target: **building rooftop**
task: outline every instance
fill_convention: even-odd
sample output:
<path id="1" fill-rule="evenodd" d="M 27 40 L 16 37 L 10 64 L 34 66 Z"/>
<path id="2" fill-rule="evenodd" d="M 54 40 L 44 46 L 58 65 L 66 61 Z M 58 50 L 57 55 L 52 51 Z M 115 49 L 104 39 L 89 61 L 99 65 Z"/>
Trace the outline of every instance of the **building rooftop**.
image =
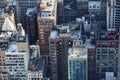
<path id="1" fill-rule="evenodd" d="M 18 42 L 26 42 L 26 40 L 27 40 L 25 36 L 19 36 L 18 38 Z"/>
<path id="2" fill-rule="evenodd" d="M 68 59 L 70 60 L 73 59 L 77 59 L 75 60 L 79 59 L 77 60 L 81 59 L 85 59 L 85 61 L 88 57 L 87 54 L 70 54 L 69 56 L 68 54 Z"/>
<path id="3" fill-rule="evenodd" d="M 50 19 L 55 19 L 56 18 L 56 14 L 57 4 L 57 0 L 41 0 L 40 6 L 39 10 L 41 12 L 39 13 L 37 18 L 39 19 L 43 18 L 41 19 L 47 19 L 45 18 Z"/>
<path id="4" fill-rule="evenodd" d="M 114 76 L 114 73 L 112 72 L 106 72 L 106 76 L 111 77 L 109 76 Z"/>
<path id="5" fill-rule="evenodd" d="M 87 39 L 84 45 L 86 48 L 95 48 L 95 45 L 93 44 L 91 44 L 91 40 L 89 39 Z"/>
<path id="6" fill-rule="evenodd" d="M 88 49 L 95 48 L 95 45 L 93 45 L 90 43 L 90 39 L 87 39 L 85 43 L 84 42 L 83 46 L 73 46 L 73 47 L 68 49 L 69 56 L 72 56 L 77 57 L 77 55 L 79 55 L 84 54 L 82 55 L 87 54 L 88 50 Z M 81 55 L 81 57 L 82 57 L 82 56 Z M 83 57 L 84 57 L 84 56 L 83 55 Z"/>
<path id="7" fill-rule="evenodd" d="M 28 16 L 31 16 L 36 13 L 37 13 L 37 8 L 36 7 L 34 8 L 28 8 L 26 12 L 27 17 Z"/>
<path id="8" fill-rule="evenodd" d="M 56 0 L 41 0 L 40 7 L 42 11 L 50 11 L 54 10 L 56 5 L 55 6 L 56 1 L 55 3 Z"/>
<path id="9" fill-rule="evenodd" d="M 82 32 L 78 31 L 73 32 L 75 31 L 71 32 L 71 38 L 80 39 L 81 37 L 81 33 Z"/>
<path id="10" fill-rule="evenodd" d="M 24 52 L 21 51 L 22 52 L 18 51 L 18 47 L 17 47 L 17 41 L 26 41 L 27 40 L 25 36 L 19 36 L 19 35 L 17 35 L 17 31 L 14 31 L 14 29 L 12 29 L 10 30 L 10 29 L 7 29 L 6 27 L 9 27 L 10 25 L 6 25 L 6 27 L 5 26 L 3 26 L 3 30 L 0 31 L 0 50 L 3 50 L 6 51 L 6 54 L 16 54 L 16 53 L 21 53 L 22 54 L 22 53 L 25 53 L 25 51 Z M 15 37 L 18 36 L 18 39 Z M 5 23 L 8 24 L 8 23 Z M 6 28 L 6 29 L 5 28 Z"/>
<path id="11" fill-rule="evenodd" d="M 6 16 L 12 13 L 10 12 L 13 11 L 13 7 L 12 9 L 10 4 L 9 6 L 8 3 L 1 3 L 0 1 L 0 15 L 2 15 Z M 3 7 L 3 5 L 4 5 L 4 6 Z"/>
<path id="12" fill-rule="evenodd" d="M 30 59 L 33 59 L 38 57 L 39 49 L 39 45 L 30 45 Z"/>
<path id="13" fill-rule="evenodd" d="M 118 40 L 119 38 L 119 33 L 117 31 L 113 32 L 101 31 L 99 31 L 99 33 L 95 35 L 95 37 L 97 41 L 100 40 Z"/>
<path id="14" fill-rule="evenodd" d="M 1 39 L 5 40 L 9 40 L 10 37 L 11 39 L 13 32 L 9 31 L 6 32 L 1 32 L 0 35 L 0 39 L 3 40 Z"/>
<path id="15" fill-rule="evenodd" d="M 50 78 L 41 78 L 41 80 L 50 80 Z"/>
<path id="16" fill-rule="evenodd" d="M 81 37 L 81 33 L 80 29 L 76 30 L 75 29 L 76 25 L 72 25 L 72 28 L 71 26 L 70 28 L 71 25 L 57 25 L 56 28 L 56 30 L 52 30 L 51 33 L 50 38 L 53 39 L 54 39 L 67 36 L 68 37 L 70 37 L 72 39 L 80 39 Z M 78 25 L 77 24 L 77 26 L 78 26 Z"/>
<path id="17" fill-rule="evenodd" d="M 65 1 L 64 4 L 64 8 L 65 10 L 74 11 L 76 10 L 76 1 L 72 0 L 67 0 L 69 1 Z"/>
<path id="18" fill-rule="evenodd" d="M 9 19 L 9 18 L 6 17 L 4 23 L 2 27 L 2 31 L 16 31 L 16 28 L 13 24 Z"/>
<path id="19" fill-rule="evenodd" d="M 44 70 L 45 60 L 42 58 L 38 58 L 40 59 L 31 59 L 29 63 L 29 71 L 43 71 Z"/>
<path id="20" fill-rule="evenodd" d="M 8 46 L 6 49 L 6 54 L 19 54 L 17 53 L 22 54 L 26 54 L 26 51 L 20 52 L 18 50 L 17 43 L 15 42 L 10 42 L 9 41 Z"/>
<path id="21" fill-rule="evenodd" d="M 51 31 L 50 36 L 50 38 L 55 39 L 59 38 L 58 33 L 57 31 Z"/>

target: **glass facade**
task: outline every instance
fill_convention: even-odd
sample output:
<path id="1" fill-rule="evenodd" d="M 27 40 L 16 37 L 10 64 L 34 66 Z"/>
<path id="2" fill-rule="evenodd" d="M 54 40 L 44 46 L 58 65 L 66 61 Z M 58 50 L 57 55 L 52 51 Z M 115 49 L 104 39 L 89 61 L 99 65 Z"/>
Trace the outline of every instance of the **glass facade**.
<path id="1" fill-rule="evenodd" d="M 87 80 L 87 61 L 86 60 L 82 60 L 78 59 L 79 60 L 75 59 L 73 60 L 69 60 L 68 64 L 69 66 L 69 80 Z"/>

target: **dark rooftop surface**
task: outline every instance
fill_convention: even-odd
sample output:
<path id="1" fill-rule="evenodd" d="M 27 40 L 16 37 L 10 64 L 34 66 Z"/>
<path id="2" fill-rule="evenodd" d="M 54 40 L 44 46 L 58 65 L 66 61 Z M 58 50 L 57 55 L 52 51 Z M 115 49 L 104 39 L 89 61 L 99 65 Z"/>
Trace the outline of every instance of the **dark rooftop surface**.
<path id="1" fill-rule="evenodd" d="M 30 60 L 29 66 L 29 70 L 34 71 L 38 71 L 43 70 L 45 61 L 44 60 L 43 58 L 38 58 L 40 59 L 34 59 Z"/>
<path id="2" fill-rule="evenodd" d="M 64 0 L 64 8 L 67 9 L 72 10 L 76 10 L 76 0 Z"/>

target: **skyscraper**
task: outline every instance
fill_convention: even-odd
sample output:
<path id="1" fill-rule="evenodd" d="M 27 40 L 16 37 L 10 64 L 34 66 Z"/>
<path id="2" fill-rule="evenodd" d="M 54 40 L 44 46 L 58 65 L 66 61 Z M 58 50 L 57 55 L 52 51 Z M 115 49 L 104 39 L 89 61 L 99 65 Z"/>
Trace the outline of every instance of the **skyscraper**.
<path id="1" fill-rule="evenodd" d="M 101 2 L 100 7 L 100 19 L 105 22 L 105 26 L 106 25 L 106 21 L 107 11 L 107 0 L 100 0 L 100 4 Z"/>
<path id="2" fill-rule="evenodd" d="M 96 54 L 95 58 L 96 56 L 96 62 L 95 60 L 96 66 L 96 77 L 99 79 L 104 79 L 105 77 L 105 73 L 108 72 L 113 72 L 114 76 L 117 77 L 118 65 L 118 55 L 119 51 L 118 40 L 119 39 L 118 35 L 117 35 L 114 33 L 108 33 L 104 32 L 103 34 L 97 36 L 100 38 L 96 39 Z"/>
<path id="3" fill-rule="evenodd" d="M 88 79 L 91 80 L 96 80 L 96 76 L 95 65 L 95 47 L 93 48 L 88 49 Z M 94 77 L 94 78 L 93 79 L 93 77 Z"/>
<path id="4" fill-rule="evenodd" d="M 77 15 L 76 6 L 77 2 L 76 4 L 76 0 L 58 0 L 58 1 L 57 5 L 58 3 L 57 8 L 57 22 L 58 24 L 67 23 L 73 21 L 75 21 Z"/>
<path id="5" fill-rule="evenodd" d="M 28 66 L 29 56 L 28 43 L 28 39 L 26 35 L 25 37 L 25 33 L 21 25 L 19 23 L 18 25 L 18 29 L 17 27 L 18 33 L 15 35 L 18 37 L 14 38 L 14 36 L 11 37 L 12 41 L 8 42 L 8 43 L 7 47 L 8 46 L 5 51 L 6 61 L 6 62 L 8 69 L 8 78 L 9 76 L 8 80 L 14 80 L 12 79 L 16 80 L 20 79 L 25 80 L 27 79 L 27 74 Z"/>
<path id="6" fill-rule="evenodd" d="M 28 41 L 26 37 L 25 38 L 25 33 L 23 29 L 19 23 L 19 25 L 17 29 L 17 31 L 15 27 L 9 19 L 10 18 L 5 18 L 4 24 L 3 24 L 2 28 L 1 33 L 0 35 L 3 35 L 1 36 L 0 37 L 0 42 L 1 40 L 0 44 L 0 48 L 1 54 L 0 53 L 1 58 L 0 59 L 1 59 L 1 63 L 0 64 L 2 64 L 1 67 L 0 72 L 1 70 L 0 76 L 1 76 L 0 78 L 2 78 L 2 80 L 6 79 L 7 80 L 17 80 L 19 79 L 26 80 L 27 76 L 26 75 L 28 68 L 27 70 L 28 66 L 28 61 L 29 57 L 28 50 L 29 52 L 28 47 Z"/>
<path id="7" fill-rule="evenodd" d="M 77 0 L 77 17 L 83 17 L 81 16 L 88 15 L 89 14 L 88 9 L 88 4 L 89 0 Z"/>
<path id="8" fill-rule="evenodd" d="M 118 29 L 120 28 L 120 13 L 119 15 L 120 11 L 120 1 L 118 0 L 108 0 L 107 3 L 107 30 L 109 31 L 113 30 Z"/>
<path id="9" fill-rule="evenodd" d="M 37 42 L 38 36 L 38 32 L 37 28 L 38 30 L 37 21 L 37 8 L 36 7 L 34 8 L 28 8 L 26 12 L 25 19 L 25 30 L 27 35 L 28 33 L 29 39 L 30 44 L 35 44 Z"/>
<path id="10" fill-rule="evenodd" d="M 78 24 L 73 24 L 75 25 L 70 24 L 69 26 L 67 25 L 59 25 L 53 28 L 52 29 L 51 33 L 50 34 L 49 44 L 50 48 L 50 56 L 51 70 L 52 80 L 68 80 L 68 50 L 71 45 L 72 47 L 72 43 L 74 39 L 79 39 L 80 37 L 80 29 Z"/>
<path id="11" fill-rule="evenodd" d="M 48 56 L 49 54 L 49 43 L 48 40 L 50 39 L 48 39 L 50 35 L 50 31 L 52 27 L 52 26 L 56 25 L 56 15 L 57 1 L 55 0 L 50 0 L 44 1 L 46 0 L 41 0 L 41 2 L 39 6 L 39 11 L 37 19 L 38 25 L 38 32 L 39 40 L 40 52 L 41 56 Z"/>
<path id="12" fill-rule="evenodd" d="M 60 29 L 60 33 L 59 33 L 56 31 L 52 31 L 50 35 L 50 42 L 49 40 L 50 44 L 49 42 L 50 48 L 50 53 L 51 67 L 52 80 L 68 80 L 68 69 L 67 65 L 68 67 L 67 62 L 68 57 L 67 59 L 68 54 L 69 40 L 70 39 L 69 26 L 64 26 Z M 59 35 L 61 36 L 58 36 Z"/>
<path id="13" fill-rule="evenodd" d="M 24 17 L 26 12 L 28 8 L 32 8 L 37 7 L 37 6 L 40 1 L 41 0 L 16 0 L 16 5 L 17 7 L 16 11 L 17 9 L 16 13 L 17 11 L 17 16 L 18 20 L 16 21 L 20 22 L 23 22 L 24 24 Z"/>
<path id="14" fill-rule="evenodd" d="M 68 80 L 89 80 L 87 79 L 88 77 L 88 69 L 87 66 L 88 68 L 87 63 L 88 65 L 87 60 L 87 50 L 83 50 L 83 45 L 82 40 L 74 40 L 73 43 L 73 47 L 71 48 L 69 48 L 68 63 Z"/>

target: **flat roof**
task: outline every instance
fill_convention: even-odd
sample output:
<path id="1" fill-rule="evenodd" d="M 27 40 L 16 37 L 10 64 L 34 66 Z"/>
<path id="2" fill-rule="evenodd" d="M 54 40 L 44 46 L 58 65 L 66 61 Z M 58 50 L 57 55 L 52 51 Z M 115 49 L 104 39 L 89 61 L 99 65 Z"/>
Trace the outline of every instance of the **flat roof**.
<path id="1" fill-rule="evenodd" d="M 88 55 L 86 54 L 69 54 L 68 57 L 69 60 L 76 59 L 76 60 L 81 59 L 85 59 L 85 61 L 88 57 Z"/>
<path id="2" fill-rule="evenodd" d="M 57 31 L 51 31 L 50 36 L 51 39 L 54 39 L 59 38 L 58 33 Z"/>
<path id="3" fill-rule="evenodd" d="M 8 44 L 8 48 L 6 50 L 5 54 L 26 54 L 28 52 L 24 51 L 26 52 L 19 52 L 17 46 L 17 42 L 9 42 Z"/>
<path id="4" fill-rule="evenodd" d="M 114 73 L 112 72 L 106 72 L 106 74 L 105 72 L 106 76 L 114 76 Z"/>
<path id="5" fill-rule="evenodd" d="M 50 11 L 54 10 L 54 8 L 56 5 L 55 6 L 56 2 L 55 1 L 57 0 L 41 0 L 41 2 L 40 7 L 43 8 L 42 11 Z"/>
<path id="6" fill-rule="evenodd" d="M 39 45 L 30 45 L 30 58 L 32 59 L 37 57 L 39 55 L 37 55 L 39 52 L 38 53 Z"/>
<path id="7" fill-rule="evenodd" d="M 18 38 L 18 42 L 25 42 L 26 41 L 26 37 L 24 36 L 19 36 Z"/>
<path id="8" fill-rule="evenodd" d="M 71 36 L 69 37 L 79 39 L 81 38 L 81 34 L 80 30 L 78 31 L 73 31 L 75 32 L 71 31 Z"/>
<path id="9" fill-rule="evenodd" d="M 28 16 L 31 16 L 32 14 L 33 12 L 33 14 L 37 11 L 36 7 L 32 8 L 28 8 L 26 12 L 27 17 Z"/>
<path id="10" fill-rule="evenodd" d="M 91 40 L 90 39 L 86 39 L 86 43 L 83 45 L 87 47 L 85 48 L 96 48 L 94 47 L 96 46 L 91 44 Z"/>
<path id="11" fill-rule="evenodd" d="M 31 59 L 29 63 L 29 71 L 39 71 L 44 70 L 44 68 L 45 60 L 42 58 L 38 58 L 40 59 Z"/>
<path id="12" fill-rule="evenodd" d="M 80 31 L 73 31 L 75 32 L 71 31 L 70 34 L 70 38 L 73 39 L 80 39 L 81 37 L 81 35 Z M 51 39 L 56 39 L 60 37 L 58 31 L 51 31 L 50 36 Z M 64 34 L 64 33 L 63 32 L 63 34 Z"/>

